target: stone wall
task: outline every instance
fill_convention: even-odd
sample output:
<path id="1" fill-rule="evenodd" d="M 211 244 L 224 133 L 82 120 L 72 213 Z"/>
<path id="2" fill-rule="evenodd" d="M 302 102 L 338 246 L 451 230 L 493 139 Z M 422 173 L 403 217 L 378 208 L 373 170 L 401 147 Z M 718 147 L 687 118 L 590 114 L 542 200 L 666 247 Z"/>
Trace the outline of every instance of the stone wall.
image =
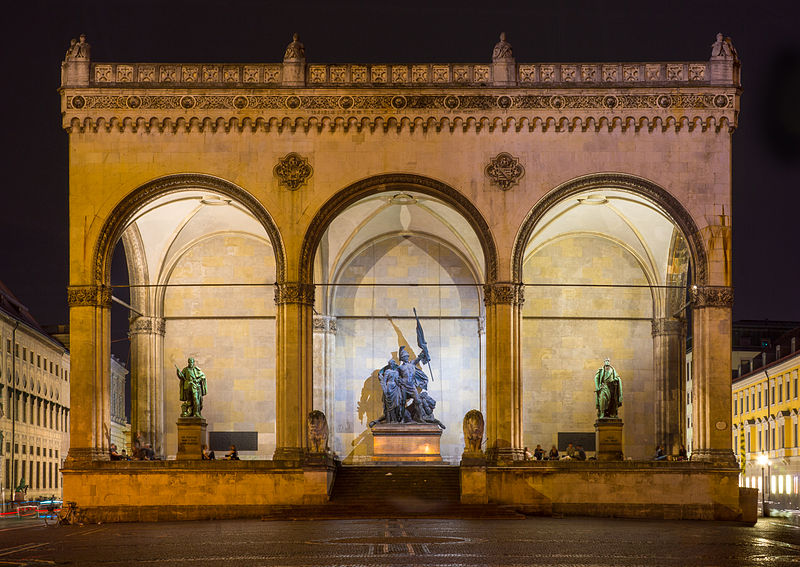
<path id="1" fill-rule="evenodd" d="M 273 250 L 262 240 L 239 234 L 219 234 L 197 242 L 182 255 L 169 276 L 169 284 L 201 284 L 224 283 L 221 287 L 184 286 L 168 288 L 165 295 L 164 312 L 166 318 L 165 353 L 165 390 L 164 408 L 166 428 L 165 445 L 167 455 L 174 455 L 177 449 L 176 419 L 180 414 L 179 388 L 174 365 L 185 367 L 187 357 L 193 356 L 207 377 L 208 393 L 204 400 L 203 415 L 208 422 L 208 431 L 258 431 L 258 452 L 243 452 L 240 457 L 271 458 L 275 448 L 275 315 L 274 296 L 275 264 Z M 263 284 L 255 286 L 231 286 L 232 283 Z"/>
<path id="2" fill-rule="evenodd" d="M 557 442 L 558 432 L 593 432 L 596 418 L 593 375 L 608 356 L 622 378 L 624 401 L 619 413 L 625 424 L 623 443 L 626 457 L 641 459 L 654 455 L 655 432 L 654 411 L 655 386 L 653 378 L 651 324 L 653 298 L 648 288 L 580 287 L 563 284 L 620 284 L 648 285 L 641 266 L 630 252 L 610 240 L 591 236 L 567 236 L 542 246 L 524 264 L 524 283 L 533 285 L 526 286 L 522 325 L 523 373 L 523 442 L 531 449 L 540 443 L 546 450 Z M 562 284 L 554 287 L 534 284 Z"/>

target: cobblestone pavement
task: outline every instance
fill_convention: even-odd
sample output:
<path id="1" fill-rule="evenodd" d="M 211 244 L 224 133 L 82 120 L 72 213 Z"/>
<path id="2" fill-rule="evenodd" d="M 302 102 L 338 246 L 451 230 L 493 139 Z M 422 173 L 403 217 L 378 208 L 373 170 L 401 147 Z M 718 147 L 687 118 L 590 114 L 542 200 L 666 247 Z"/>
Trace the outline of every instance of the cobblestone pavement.
<path id="1" fill-rule="evenodd" d="M 267 566 L 509 566 L 554 566 L 558 565 L 611 566 L 656 565 L 660 567 L 679 566 L 800 566 L 800 526 L 781 518 L 760 519 L 755 527 L 710 522 L 625 520 L 589 518 L 530 518 L 522 520 L 369 520 L 307 521 L 211 521 L 147 524 L 111 524 L 51 527 L 28 521 L 0 521 L 0 566 L 78 565 L 83 566 L 203 566 L 230 565 L 234 567 Z"/>

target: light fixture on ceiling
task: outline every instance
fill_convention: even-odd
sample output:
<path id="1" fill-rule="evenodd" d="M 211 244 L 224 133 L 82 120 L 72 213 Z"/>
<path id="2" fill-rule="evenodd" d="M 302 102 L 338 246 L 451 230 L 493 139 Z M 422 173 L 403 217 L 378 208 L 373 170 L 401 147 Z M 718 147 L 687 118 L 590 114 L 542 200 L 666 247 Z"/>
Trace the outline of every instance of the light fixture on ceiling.
<path id="1" fill-rule="evenodd" d="M 389 202 L 394 205 L 411 205 L 416 203 L 417 201 L 414 197 L 408 194 L 404 193 L 397 193 L 390 198 Z"/>
<path id="2" fill-rule="evenodd" d="M 205 196 L 200 199 L 202 204 L 207 205 L 216 206 L 229 205 L 232 201 L 229 199 L 225 199 L 219 196 L 213 195 L 208 195 L 210 196 Z"/>
<path id="3" fill-rule="evenodd" d="M 577 200 L 580 204 L 587 205 L 601 205 L 607 203 L 608 201 L 606 197 L 600 194 L 589 194 L 589 195 L 578 197 Z"/>

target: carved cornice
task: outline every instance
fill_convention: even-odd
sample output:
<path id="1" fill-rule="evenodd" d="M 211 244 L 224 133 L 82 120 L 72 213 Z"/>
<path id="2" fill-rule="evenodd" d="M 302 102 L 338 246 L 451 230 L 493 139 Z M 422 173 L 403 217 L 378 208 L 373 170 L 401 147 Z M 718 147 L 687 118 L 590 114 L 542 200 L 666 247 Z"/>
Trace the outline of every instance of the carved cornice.
<path id="1" fill-rule="evenodd" d="M 145 91 L 121 94 L 96 89 L 70 90 L 64 94 L 64 127 L 70 131 L 93 132 L 184 131 L 188 132 L 223 131 L 281 132 L 285 130 L 309 132 L 399 130 L 474 131 L 502 129 L 520 131 L 587 131 L 694 130 L 733 131 L 737 120 L 737 93 L 730 89 L 686 92 L 660 91 L 633 93 L 628 90 L 593 92 L 577 94 L 569 91 L 532 94 L 528 91 L 504 94 L 500 93 L 452 92 L 417 94 L 354 92 L 350 94 L 330 94 L 306 90 L 293 94 L 266 93 L 241 95 L 229 90 L 216 93 L 192 90 L 174 94 L 156 94 Z"/>
<path id="2" fill-rule="evenodd" d="M 164 318 L 141 316 L 131 321 L 129 328 L 129 335 L 142 334 L 157 334 L 163 336 L 165 335 L 166 323 Z"/>
<path id="3" fill-rule="evenodd" d="M 672 194 L 649 180 L 625 174 L 611 173 L 599 173 L 585 176 L 569 181 L 553 190 L 540 200 L 523 221 L 515 242 L 512 254 L 512 278 L 516 281 L 522 281 L 522 264 L 526 247 L 534 229 L 545 214 L 557 203 L 574 195 L 596 188 L 622 189 L 644 196 L 664 209 L 668 215 L 677 225 L 686 239 L 691 255 L 691 263 L 693 270 L 693 280 L 700 285 L 706 283 L 708 264 L 706 249 L 700 232 L 692 216 Z"/>
<path id="4" fill-rule="evenodd" d="M 657 318 L 652 320 L 652 335 L 655 336 L 681 335 L 685 328 L 685 321 L 680 319 L 666 318 Z"/>
<path id="5" fill-rule="evenodd" d="M 315 288 L 313 284 L 294 282 L 275 283 L 275 305 L 290 304 L 303 304 L 313 306 L 315 299 Z"/>
<path id="6" fill-rule="evenodd" d="M 493 235 L 482 215 L 469 198 L 450 186 L 437 180 L 414 174 L 393 173 L 374 176 L 358 181 L 341 190 L 325 203 L 309 224 L 301 249 L 300 262 L 300 281 L 310 283 L 312 280 L 314 255 L 324 232 L 333 220 L 350 205 L 368 196 L 386 190 L 387 185 L 408 185 L 410 190 L 438 198 L 450 205 L 461 213 L 475 231 L 481 244 L 486 264 L 486 280 L 493 281 L 497 276 L 497 250 Z"/>
<path id="7" fill-rule="evenodd" d="M 503 282 L 503 283 L 484 284 L 484 302 L 486 306 L 501 304 L 507 304 L 521 306 L 524 302 L 524 286 L 521 284 Z"/>
<path id="8" fill-rule="evenodd" d="M 68 287 L 67 294 L 68 305 L 70 308 L 88 306 L 110 308 L 112 303 L 112 288 L 103 285 L 97 286 L 90 286 L 72 286 Z"/>
<path id="9" fill-rule="evenodd" d="M 734 299 L 733 287 L 721 286 L 692 286 L 691 291 L 691 297 L 693 308 L 700 308 L 713 307 L 724 308 L 732 308 Z"/>
<path id="10" fill-rule="evenodd" d="M 260 202 L 245 190 L 221 178 L 203 174 L 177 174 L 163 177 L 147 183 L 134 190 L 121 202 L 113 210 L 106 219 L 97 242 L 94 256 L 96 281 L 109 282 L 109 268 L 114 245 L 119 238 L 129 219 L 133 217 L 137 211 L 156 198 L 189 189 L 207 189 L 228 196 L 237 201 L 250 211 L 253 215 L 264 227 L 270 239 L 275 255 L 277 280 L 283 279 L 286 265 L 284 245 L 279 232 L 272 218 Z"/>

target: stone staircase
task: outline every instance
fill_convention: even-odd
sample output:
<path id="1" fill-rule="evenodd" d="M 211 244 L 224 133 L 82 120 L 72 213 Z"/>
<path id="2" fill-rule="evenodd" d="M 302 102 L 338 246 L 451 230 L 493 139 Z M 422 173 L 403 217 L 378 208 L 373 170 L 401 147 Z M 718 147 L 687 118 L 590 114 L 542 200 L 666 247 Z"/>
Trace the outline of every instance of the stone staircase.
<path id="1" fill-rule="evenodd" d="M 345 519 L 368 518 L 460 518 L 483 519 L 517 519 L 525 517 L 514 509 L 493 505 L 465 505 L 460 503 L 460 469 L 456 466 L 432 466 L 416 465 L 394 466 L 346 466 L 338 466 L 330 500 L 327 504 L 312 506 L 285 506 L 277 507 L 261 519 Z"/>

